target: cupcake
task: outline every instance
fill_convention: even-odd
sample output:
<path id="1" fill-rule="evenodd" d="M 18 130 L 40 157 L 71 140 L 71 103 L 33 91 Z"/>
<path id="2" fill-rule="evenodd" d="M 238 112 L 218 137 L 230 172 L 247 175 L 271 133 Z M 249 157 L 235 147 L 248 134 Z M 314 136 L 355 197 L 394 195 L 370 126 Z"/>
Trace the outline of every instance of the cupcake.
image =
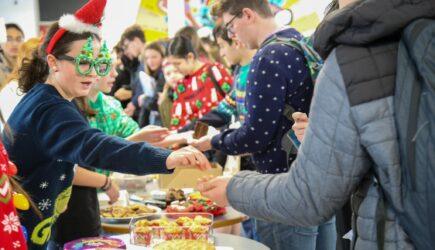
<path id="1" fill-rule="evenodd" d="M 141 220 L 140 220 L 135 223 L 135 227 L 146 227 L 151 226 L 151 222 L 145 219 Z"/>
<path id="2" fill-rule="evenodd" d="M 209 227 L 196 224 L 193 224 L 193 225 L 189 227 L 190 235 L 190 239 L 197 240 L 208 240 L 209 232 Z"/>
<path id="3" fill-rule="evenodd" d="M 151 243 L 152 236 L 150 227 L 138 227 L 134 229 L 134 244 L 137 245 L 149 246 Z"/>
<path id="4" fill-rule="evenodd" d="M 182 239 L 183 237 L 183 229 L 175 223 L 171 223 L 164 227 L 164 240 Z"/>
<path id="5" fill-rule="evenodd" d="M 152 226 L 152 233 L 155 237 L 160 238 L 163 233 L 164 228 L 169 224 L 169 221 L 167 219 L 163 218 L 161 219 L 152 220 L 150 223 L 151 228 Z"/>
<path id="6" fill-rule="evenodd" d="M 176 221 L 176 223 L 180 226 L 189 226 L 193 224 L 193 220 L 191 218 L 184 216 L 183 217 L 179 217 Z"/>
<path id="7" fill-rule="evenodd" d="M 209 219 L 202 216 L 196 216 L 194 219 L 194 223 L 205 226 L 210 226 L 212 224 L 212 220 Z"/>

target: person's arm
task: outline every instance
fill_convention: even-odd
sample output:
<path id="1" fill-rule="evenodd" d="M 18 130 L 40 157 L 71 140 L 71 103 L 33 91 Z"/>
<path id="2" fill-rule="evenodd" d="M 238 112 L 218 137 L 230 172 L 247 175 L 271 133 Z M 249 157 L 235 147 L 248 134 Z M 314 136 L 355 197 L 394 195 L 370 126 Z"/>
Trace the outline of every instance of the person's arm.
<path id="1" fill-rule="evenodd" d="M 299 150 L 297 158 L 292 165 L 289 172 L 277 175 L 267 175 L 244 171 L 238 174 L 230 180 L 226 190 L 229 202 L 235 209 L 253 217 L 299 226 L 311 226 L 318 225 L 333 216 L 336 210 L 342 207 L 368 171 L 372 164 L 371 160 L 361 142 L 360 136 L 370 136 L 371 130 L 360 131 L 357 126 L 352 112 L 341 75 L 337 74 L 329 76 L 326 72 L 340 72 L 334 56 L 326 62 L 324 68 L 319 76 L 310 112 L 310 121 L 306 131 L 304 141 Z M 375 115 L 382 116 L 381 112 Z"/>
<path id="2" fill-rule="evenodd" d="M 72 185 L 80 186 L 97 188 L 101 188 L 106 184 L 107 180 L 108 177 L 106 175 L 91 171 L 81 167 L 77 166 L 76 167 Z"/>
<path id="3" fill-rule="evenodd" d="M 54 159 L 58 159 L 77 164 L 81 166 L 99 168 L 124 173 L 140 175 L 156 173 L 170 173 L 175 166 L 196 165 L 200 168 L 206 168 L 210 166 L 203 155 L 198 153 L 191 148 L 172 152 L 169 150 L 153 147 L 146 143 L 133 143 L 117 137 L 107 135 L 97 129 L 90 128 L 87 122 L 73 105 L 69 105 L 63 102 L 59 102 L 44 106 L 38 107 L 37 118 L 35 122 L 34 130 L 35 140 L 41 148 L 46 149 L 46 153 Z"/>
<path id="4" fill-rule="evenodd" d="M 158 126 L 153 125 L 149 125 L 126 137 L 127 140 L 134 142 L 141 142 L 154 143 L 158 143 L 165 139 L 169 134 L 169 130 L 166 128 Z"/>
<path id="5" fill-rule="evenodd" d="M 72 184 L 76 186 L 80 186 L 87 187 L 97 188 L 101 189 L 106 192 L 110 200 L 109 203 L 111 204 L 117 201 L 119 197 L 119 188 L 116 183 L 112 182 L 112 180 L 106 175 L 94 172 L 81 167 L 77 166 L 75 172 Z"/>

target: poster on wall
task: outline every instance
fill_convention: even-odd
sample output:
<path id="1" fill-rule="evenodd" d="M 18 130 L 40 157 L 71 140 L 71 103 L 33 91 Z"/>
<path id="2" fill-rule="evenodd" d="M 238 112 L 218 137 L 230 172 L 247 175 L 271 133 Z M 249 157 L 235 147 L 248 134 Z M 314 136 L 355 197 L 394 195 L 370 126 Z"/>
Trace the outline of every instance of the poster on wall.
<path id="1" fill-rule="evenodd" d="M 168 37 L 167 19 L 165 5 L 166 0 L 141 0 L 140 4 L 136 23 L 140 25 L 144 30 L 147 41 L 153 41 Z"/>
<path id="2" fill-rule="evenodd" d="M 275 15 L 281 11 L 290 9 L 292 17 L 290 26 L 296 29 L 305 35 L 311 35 L 320 22 L 323 17 L 324 11 L 330 0 L 269 0 L 270 5 Z M 168 36 L 167 15 L 167 5 L 169 0 L 141 0 L 137 19 L 137 23 L 143 27 L 148 41 L 154 41 Z M 210 10 L 217 0 L 184 0 L 186 21 L 185 25 L 189 25 L 196 28 L 207 27 L 211 29 L 215 26 L 210 14 Z"/>

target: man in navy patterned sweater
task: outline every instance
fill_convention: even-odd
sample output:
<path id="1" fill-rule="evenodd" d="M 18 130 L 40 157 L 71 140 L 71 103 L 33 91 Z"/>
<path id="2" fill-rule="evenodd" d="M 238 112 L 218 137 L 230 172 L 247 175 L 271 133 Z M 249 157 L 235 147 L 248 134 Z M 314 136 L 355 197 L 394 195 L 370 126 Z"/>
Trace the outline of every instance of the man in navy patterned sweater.
<path id="1" fill-rule="evenodd" d="M 220 2 L 216 9 L 218 15 L 222 16 L 229 34 L 236 37 L 253 49 L 260 48 L 253 59 L 248 77 L 245 102 L 248 114 L 243 125 L 238 129 L 228 129 L 213 137 L 204 137 L 192 144 L 202 151 L 213 149 L 220 150 L 229 155 L 251 154 L 258 172 L 266 174 L 274 174 L 288 171 L 289 162 L 293 161 L 294 156 L 287 160 L 287 153 L 282 149 L 281 140 L 284 134 L 291 128 L 292 124 L 283 114 L 286 103 L 291 105 L 296 111 L 308 113 L 313 92 L 313 83 L 302 52 L 286 45 L 279 43 L 268 43 L 274 36 L 301 39 L 301 34 L 292 28 L 286 29 L 280 29 L 274 21 L 273 15 L 266 1 L 243 1 L 228 0 Z M 293 227 L 276 223 L 257 221 L 257 229 L 261 241 L 272 249 L 315 249 L 318 227 L 306 228 Z M 336 231 L 333 227 L 331 231 Z"/>

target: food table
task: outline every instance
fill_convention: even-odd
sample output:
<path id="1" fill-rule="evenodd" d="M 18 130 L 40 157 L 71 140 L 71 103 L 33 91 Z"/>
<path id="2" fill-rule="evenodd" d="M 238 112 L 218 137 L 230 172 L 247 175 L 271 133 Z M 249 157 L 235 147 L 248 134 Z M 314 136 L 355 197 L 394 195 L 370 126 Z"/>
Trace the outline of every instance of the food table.
<path id="1" fill-rule="evenodd" d="M 227 207 L 227 213 L 221 216 L 215 217 L 214 223 L 213 226 L 214 229 L 219 228 L 230 226 L 240 223 L 244 221 L 249 218 L 247 216 L 237 211 L 231 207 Z M 102 223 L 102 227 L 103 229 L 106 233 L 117 234 L 124 234 L 129 233 L 129 224 L 114 224 Z"/>
<path id="2" fill-rule="evenodd" d="M 216 233 L 215 232 L 214 237 L 215 245 L 217 250 L 242 250 L 246 249 L 253 250 L 268 250 L 269 248 L 261 243 L 250 239 L 238 236 L 228 234 Z M 123 240 L 127 245 L 127 250 L 142 249 L 151 249 L 149 248 L 141 247 L 129 245 L 128 244 L 130 240 L 130 235 L 126 234 L 115 236 L 113 237 Z"/>

